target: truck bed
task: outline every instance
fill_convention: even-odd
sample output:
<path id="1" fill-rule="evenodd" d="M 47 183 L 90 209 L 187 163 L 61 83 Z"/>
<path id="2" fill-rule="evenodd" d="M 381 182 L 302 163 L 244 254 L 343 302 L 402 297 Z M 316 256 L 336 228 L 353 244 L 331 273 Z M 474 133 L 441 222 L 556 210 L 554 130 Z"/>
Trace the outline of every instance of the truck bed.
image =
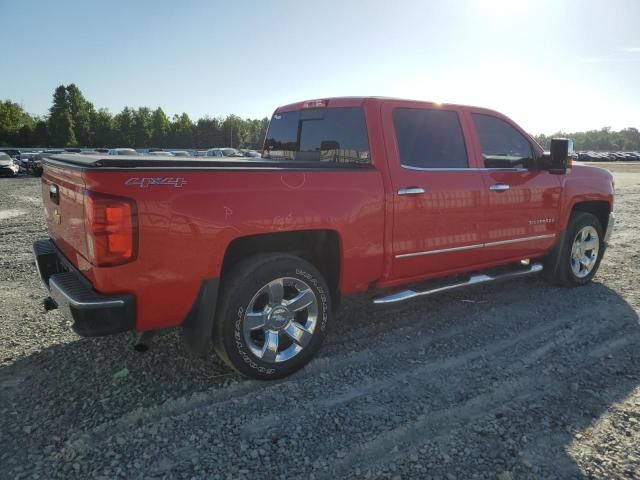
<path id="1" fill-rule="evenodd" d="M 136 294 L 136 329 L 141 331 L 179 325 L 190 309 L 204 279 L 220 278 L 225 254 L 236 238 L 297 232 L 332 231 L 338 234 L 342 267 L 339 286 L 344 293 L 363 290 L 381 274 L 384 224 L 384 187 L 381 173 L 373 167 L 350 167 L 304 162 L 238 159 L 228 160 L 161 157 L 60 154 L 46 159 L 42 183 L 42 192 L 50 239 L 72 266 L 80 272 L 98 293 L 109 296 Z M 86 197 L 91 194 L 135 201 L 135 260 L 120 265 L 100 266 L 91 263 L 91 253 L 87 239 Z"/>

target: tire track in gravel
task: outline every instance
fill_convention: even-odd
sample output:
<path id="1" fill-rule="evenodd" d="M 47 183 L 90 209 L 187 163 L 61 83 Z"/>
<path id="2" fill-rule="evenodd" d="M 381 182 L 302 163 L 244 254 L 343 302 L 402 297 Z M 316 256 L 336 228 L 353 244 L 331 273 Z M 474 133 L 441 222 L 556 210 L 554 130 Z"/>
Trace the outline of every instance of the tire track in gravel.
<path id="1" fill-rule="evenodd" d="M 574 319 L 561 319 L 548 324 L 539 324 L 514 336 L 509 332 L 492 329 L 491 322 L 481 318 L 475 318 L 472 324 L 444 330 L 440 333 L 431 335 L 414 334 L 424 327 L 414 323 L 411 328 L 404 327 L 389 329 L 374 336 L 362 338 L 363 348 L 352 353 L 324 357 L 313 361 L 301 372 L 293 377 L 302 381 L 309 379 L 315 382 L 318 375 L 327 389 L 334 384 L 340 386 L 347 385 L 347 391 L 332 392 L 331 397 L 327 398 L 327 390 L 322 390 L 312 393 L 318 396 L 319 405 L 330 407 L 334 400 L 336 405 L 342 402 L 342 396 L 355 398 L 387 388 L 390 384 L 400 382 L 414 374 L 427 375 L 446 369 L 459 367 L 472 360 L 489 356 L 511 347 L 524 340 L 537 337 L 541 334 L 568 324 Z M 240 396 L 261 395 L 270 390 L 275 391 L 290 386 L 287 380 L 268 383 L 249 381 L 224 389 L 201 393 L 188 400 L 184 399 L 161 406 L 133 412 L 120 418 L 122 425 L 111 430 L 101 427 L 102 435 L 112 435 L 128 428 L 142 417 L 148 422 L 169 415 L 181 415 L 211 403 L 233 402 Z M 359 365 L 366 366 L 367 370 L 385 370 L 397 365 L 400 372 L 385 380 L 376 380 L 367 386 L 353 386 L 336 376 L 352 377 L 351 369 Z M 455 337 L 461 337 L 458 342 L 473 337 L 483 339 L 483 345 L 451 359 L 445 355 L 447 347 Z M 393 353 L 391 357 L 371 343 L 376 337 L 379 343 L 402 343 L 403 353 Z M 415 358 L 421 358 L 422 367 L 411 370 L 403 370 L 405 362 Z M 445 348 L 444 356 L 426 355 L 427 348 L 439 346 L 433 350 L 436 354 Z M 373 377 L 373 373 L 368 373 L 367 378 Z M 315 402 L 315 396 L 307 399 Z M 352 394 L 354 390 L 358 391 L 357 395 Z M 401 340 L 408 337 L 413 340 Z"/>
<path id="2" fill-rule="evenodd" d="M 381 358 L 378 362 L 387 369 L 385 377 L 367 384 L 356 384 L 351 387 L 351 392 L 339 394 L 331 391 L 331 386 L 344 384 L 337 370 L 332 369 L 325 384 L 326 389 L 315 388 L 311 395 L 304 394 L 304 407 L 287 411 L 287 420 L 293 422 L 307 413 L 309 408 L 323 412 L 329 412 L 338 409 L 354 408 L 353 404 L 362 397 L 375 393 L 383 395 L 395 392 L 404 384 L 407 377 L 411 377 L 411 385 L 415 391 L 408 396 L 401 399 L 413 403 L 421 396 L 420 390 L 415 390 L 417 386 L 429 386 L 443 371 L 460 369 L 472 360 L 483 358 L 483 369 L 493 369 L 492 365 L 506 363 L 502 357 L 511 355 L 510 348 L 533 340 L 535 345 L 540 345 L 519 358 L 518 362 L 500 372 L 500 376 L 509 376 L 531 367 L 532 363 L 550 354 L 552 350 L 575 342 L 576 338 L 601 338 L 606 326 L 593 329 L 577 325 L 563 332 L 563 326 L 587 314 L 598 315 L 602 312 L 579 311 L 572 320 L 563 319 L 539 326 L 491 346 L 466 353 L 460 356 L 426 359 L 426 365 L 407 371 L 403 369 L 404 358 Z M 264 402 L 261 397 L 270 397 L 273 391 L 282 390 L 282 396 L 295 396 L 300 387 L 290 388 L 284 384 L 269 384 L 262 389 L 244 388 L 234 389 L 234 395 L 214 404 L 211 397 L 205 395 L 194 403 L 187 402 L 178 409 L 146 411 L 139 417 L 130 417 L 122 424 L 101 430 L 99 435 L 84 436 L 85 447 L 91 449 L 91 444 L 101 443 L 106 438 L 124 433 L 141 419 L 146 426 L 168 416 L 180 418 L 190 416 L 201 410 L 213 410 L 208 416 L 216 417 L 229 409 L 240 415 L 261 414 L 254 407 L 259 403 L 264 410 L 274 406 L 271 401 Z M 533 379 L 538 377 L 535 373 L 530 379 L 526 375 L 514 380 L 510 379 L 492 384 L 489 392 L 479 394 L 477 401 L 469 400 L 465 408 L 443 409 L 438 415 L 444 420 L 465 415 L 469 418 L 470 408 L 486 397 L 488 404 L 477 408 L 490 413 L 495 406 L 488 400 L 499 400 L 513 395 L 515 391 L 535 392 L 539 390 Z M 277 415 L 268 415 L 260 420 L 246 424 L 244 429 L 238 429 L 238 437 L 246 440 L 276 426 L 282 419 Z M 419 432 L 436 427 L 438 417 L 430 414 L 430 419 Z M 390 436 L 391 441 L 398 441 L 398 435 Z M 376 457 L 378 450 L 374 447 L 372 456 Z M 414 350 L 421 345 L 417 343 L 411 346 Z M 326 401 L 326 396 L 338 401 Z M 324 453 L 331 455 L 333 447 Z M 551 387 L 556 388 L 560 384 L 554 383 Z M 358 410 L 367 411 L 358 405 Z"/>
<path id="3" fill-rule="evenodd" d="M 348 459 L 337 462 L 330 475 L 340 477 L 356 465 L 371 468 L 416 450 L 415 444 L 425 438 L 445 436 L 450 431 L 468 424 L 475 419 L 493 414 L 507 404 L 530 403 L 567 389 L 570 375 L 550 379 L 535 370 L 529 374 L 521 373 L 533 369 L 533 361 L 549 357 L 554 358 L 552 350 L 565 347 L 574 347 L 571 337 L 565 336 L 564 340 L 560 341 L 553 340 L 530 352 L 525 362 L 519 366 L 505 369 L 499 373 L 508 377 L 506 380 L 492 384 L 487 390 L 476 395 L 461 403 L 434 410 L 428 410 L 411 421 L 366 443 L 350 449 Z M 606 343 L 601 353 L 611 354 L 637 343 L 640 338 L 639 334 L 626 337 L 615 337 Z M 599 362 L 600 354 L 595 354 L 585 348 L 571 353 L 582 353 L 585 360 L 574 367 L 573 371 L 588 369 Z M 553 360 L 545 362 L 547 366 L 554 364 Z M 394 455 L 388 455 L 394 449 L 399 451 Z M 494 358 L 497 364 L 501 359 Z"/>
<path id="4" fill-rule="evenodd" d="M 333 475 L 340 476 L 355 465 L 371 467 L 389 461 L 416 449 L 410 446 L 421 439 L 444 436 L 453 429 L 480 417 L 490 415 L 499 409 L 506 403 L 520 402 L 524 400 L 533 401 L 546 395 L 551 391 L 561 390 L 566 384 L 566 377 L 555 379 L 541 378 L 540 372 L 522 375 L 514 379 L 508 376 L 530 368 L 534 365 L 523 364 L 500 373 L 508 375 L 505 380 L 492 384 L 488 391 L 479 393 L 459 403 L 449 404 L 447 395 L 439 395 L 444 398 L 441 405 L 431 406 L 415 416 L 406 418 L 403 424 L 389 431 L 383 432 L 375 432 L 373 439 L 362 444 L 348 444 L 349 454 L 349 460 L 335 460 L 334 449 L 340 445 L 334 444 L 319 452 L 321 461 L 333 462 L 334 467 L 326 478 Z M 245 414 L 261 414 L 255 410 L 255 403 L 233 401 L 233 405 L 215 404 L 204 405 L 204 412 L 184 412 L 173 419 L 177 422 L 192 422 L 192 416 L 217 418 L 219 414 L 231 408 L 242 420 Z M 568 332 L 562 341 L 549 340 L 556 349 L 570 343 L 571 333 L 587 333 L 598 339 L 600 331 L 576 328 L 574 332 Z M 404 391 L 399 400 L 406 402 L 419 403 L 423 399 L 424 391 L 414 389 L 408 392 Z M 553 348 L 547 348 L 548 343 L 546 339 L 542 346 L 531 352 L 529 360 L 537 360 L 552 352 Z M 326 421 L 325 414 L 315 422 L 310 423 L 307 428 L 312 431 L 319 429 Z M 187 458 L 181 460 L 179 454 L 171 453 L 175 458 L 171 468 L 191 458 L 191 453 L 187 448 Z M 577 365 L 577 369 L 588 369 L 591 363 L 597 361 L 592 357 L 586 357 L 589 361 Z M 363 410 L 360 405 L 341 405 L 342 410 Z M 321 408 L 321 412 L 335 414 L 335 409 Z M 492 363 L 501 363 L 499 357 L 493 357 L 486 368 Z M 224 441 L 231 445 L 238 445 L 231 437 Z M 395 389 L 387 389 L 386 395 L 397 393 Z M 271 392 L 261 392 L 259 396 L 269 397 Z M 151 427 L 147 425 L 142 429 L 144 434 Z M 122 446 L 126 449 L 128 442 L 124 439 Z M 624 345 L 620 342 L 614 342 L 618 348 Z M 452 383 L 449 387 L 454 390 L 457 386 Z M 285 396 L 293 392 L 284 392 Z M 397 453 L 388 453 L 395 449 Z M 268 389 L 276 389 L 275 385 Z"/>

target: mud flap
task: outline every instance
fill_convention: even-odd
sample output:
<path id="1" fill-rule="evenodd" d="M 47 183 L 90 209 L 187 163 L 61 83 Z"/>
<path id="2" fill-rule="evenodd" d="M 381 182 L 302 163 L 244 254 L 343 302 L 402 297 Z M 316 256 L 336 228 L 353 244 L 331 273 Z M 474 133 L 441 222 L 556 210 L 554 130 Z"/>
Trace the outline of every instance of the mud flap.
<path id="1" fill-rule="evenodd" d="M 559 265 L 561 254 L 562 249 L 565 243 L 566 230 L 562 230 L 558 235 L 558 240 L 553 248 L 542 260 L 543 268 L 543 276 L 548 279 L 556 278 L 557 270 Z"/>
<path id="2" fill-rule="evenodd" d="M 215 316 L 219 286 L 219 279 L 207 279 L 203 281 L 198 294 L 191 309 L 185 318 L 182 324 L 182 336 L 186 347 L 189 352 L 195 355 L 202 355 L 206 353 L 209 347 L 211 341 Z"/>

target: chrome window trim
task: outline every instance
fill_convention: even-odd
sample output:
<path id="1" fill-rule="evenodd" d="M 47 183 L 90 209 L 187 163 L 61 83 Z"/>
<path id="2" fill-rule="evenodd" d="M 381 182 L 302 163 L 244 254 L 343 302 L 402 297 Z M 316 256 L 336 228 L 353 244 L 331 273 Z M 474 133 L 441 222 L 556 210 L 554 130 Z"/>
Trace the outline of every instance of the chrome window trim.
<path id="1" fill-rule="evenodd" d="M 467 167 L 457 168 L 448 168 L 444 167 L 436 168 L 427 168 L 410 166 L 401 164 L 401 167 L 405 169 L 417 171 L 455 172 L 472 171 L 486 171 L 519 172 L 526 172 L 530 169 L 522 168 L 471 168 Z"/>
<path id="2" fill-rule="evenodd" d="M 526 237 L 490 242 L 479 244 L 468 245 L 443 249 L 431 250 L 394 255 L 396 259 L 444 253 L 469 250 L 502 245 L 522 242 L 539 240 L 556 237 L 556 233 L 548 234 Z"/>

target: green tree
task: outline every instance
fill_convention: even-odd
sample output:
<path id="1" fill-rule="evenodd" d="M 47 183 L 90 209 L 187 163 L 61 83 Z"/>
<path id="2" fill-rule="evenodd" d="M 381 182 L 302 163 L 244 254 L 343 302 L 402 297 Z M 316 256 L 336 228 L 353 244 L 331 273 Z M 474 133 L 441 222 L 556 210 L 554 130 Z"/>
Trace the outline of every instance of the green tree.
<path id="1" fill-rule="evenodd" d="M 168 118 L 162 109 L 159 106 L 151 115 L 151 120 L 150 124 L 151 132 L 151 142 L 154 147 L 167 147 L 167 138 L 170 128 L 170 123 Z"/>
<path id="2" fill-rule="evenodd" d="M 23 110 L 22 106 L 16 103 L 7 100 L 5 101 L 0 101 L 0 144 L 20 146 L 30 146 L 22 143 L 22 137 L 19 132 L 24 128 L 33 128 L 34 124 L 34 119 Z"/>
<path id="3" fill-rule="evenodd" d="M 29 146 L 44 147 L 49 146 L 51 143 L 47 121 L 43 119 L 38 119 L 35 125 L 33 139 L 33 143 Z"/>
<path id="4" fill-rule="evenodd" d="M 49 124 L 49 131 L 52 142 L 57 146 L 64 147 L 76 145 L 76 140 L 73 127 L 73 122 L 69 107 L 66 88 L 62 84 L 55 91 L 53 97 L 53 103 L 50 109 Z"/>
<path id="5" fill-rule="evenodd" d="M 133 124 L 133 111 L 129 107 L 125 107 L 122 111 L 114 117 L 115 140 L 120 147 L 132 147 L 134 143 L 133 132 L 132 128 Z"/>
<path id="6" fill-rule="evenodd" d="M 132 124 L 133 146 L 139 148 L 148 147 L 151 139 L 151 113 L 149 108 L 141 107 L 132 112 Z"/>
<path id="7" fill-rule="evenodd" d="M 17 140 L 14 144 L 20 146 L 28 147 L 32 146 L 34 142 L 34 128 L 32 124 L 28 123 L 22 126 L 18 131 L 17 136 Z"/>
<path id="8" fill-rule="evenodd" d="M 269 120 L 266 118 L 259 120 L 246 120 L 247 126 L 247 130 L 246 147 L 254 149 L 261 150 L 262 148 Z"/>
<path id="9" fill-rule="evenodd" d="M 190 118 L 186 113 L 182 113 L 179 117 L 177 114 L 173 117 L 170 128 L 169 142 L 169 146 L 181 148 L 190 148 L 193 144 L 193 137 L 194 127 Z"/>
<path id="10" fill-rule="evenodd" d="M 92 104 L 85 99 L 82 93 L 76 85 L 72 83 L 66 87 L 67 95 L 67 101 L 68 109 L 72 119 L 73 124 L 74 134 L 79 145 L 84 146 L 89 146 L 92 144 L 91 125 L 91 115 L 94 108 Z"/>
<path id="11" fill-rule="evenodd" d="M 92 111 L 90 115 L 90 120 L 92 135 L 92 147 L 106 147 L 114 144 L 114 121 L 112 115 L 105 109 L 100 109 L 97 111 Z"/>
<path id="12" fill-rule="evenodd" d="M 221 122 L 219 119 L 207 117 L 198 119 L 194 129 L 194 145 L 200 149 L 206 149 L 215 147 L 223 144 L 223 139 L 222 135 Z"/>
<path id="13" fill-rule="evenodd" d="M 247 135 L 247 129 L 246 122 L 239 117 L 233 114 L 226 117 L 222 124 L 223 146 L 238 148 L 245 146 Z"/>

